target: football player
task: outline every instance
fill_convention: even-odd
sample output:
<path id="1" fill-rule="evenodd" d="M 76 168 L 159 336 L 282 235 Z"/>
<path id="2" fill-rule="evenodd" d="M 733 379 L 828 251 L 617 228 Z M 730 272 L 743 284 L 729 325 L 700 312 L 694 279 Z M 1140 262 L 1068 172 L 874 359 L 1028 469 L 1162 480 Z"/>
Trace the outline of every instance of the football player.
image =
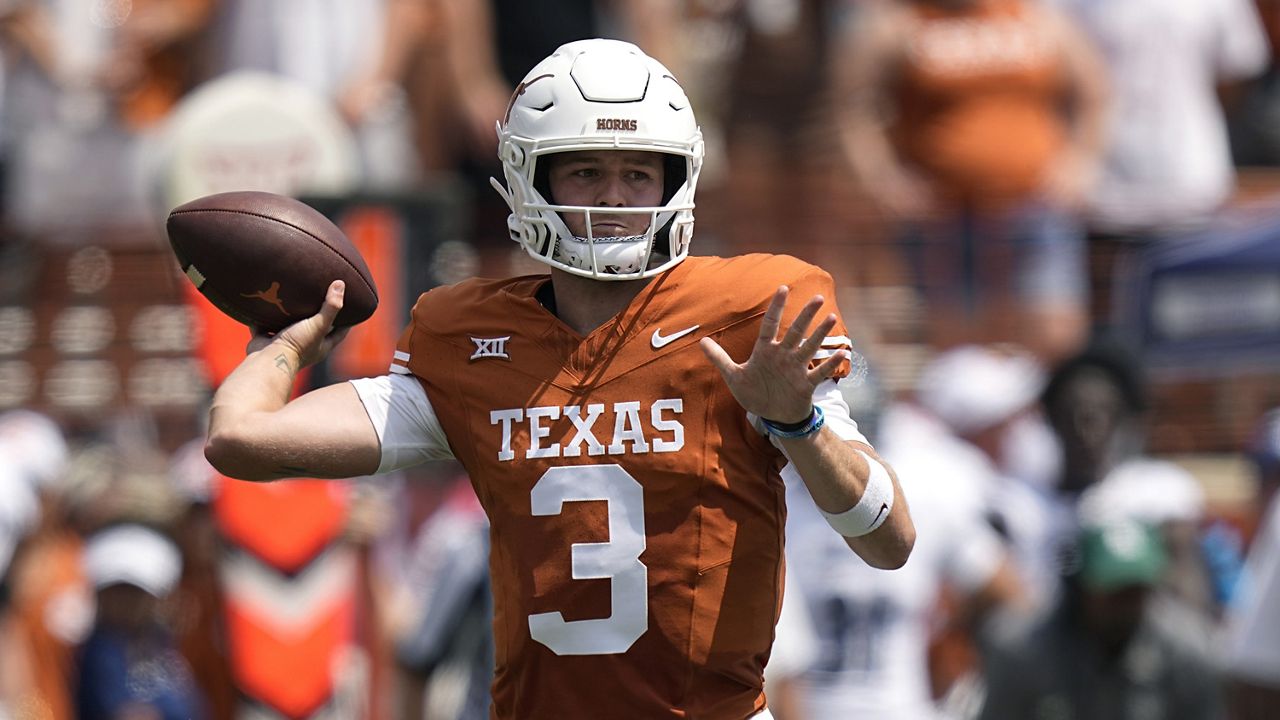
<path id="1" fill-rule="evenodd" d="M 454 457 L 464 465 L 490 520 L 496 663 L 492 715 L 497 718 L 768 718 L 761 681 L 781 600 L 785 487 L 779 473 L 790 462 L 828 521 L 869 565 L 894 569 L 907 561 L 915 531 L 893 473 L 860 434 L 833 382 L 850 371 L 851 345 L 833 304 L 832 278 L 820 269 L 786 256 L 689 257 L 695 192 L 705 147 L 688 99 L 669 70 L 629 43 L 595 39 L 566 44 L 533 68 L 516 90 L 498 129 L 506 183 L 494 183 L 510 205 L 509 232 L 550 274 L 491 280 L 473 279 L 422 294 L 385 376 L 332 385 L 288 401 L 297 370 L 321 358 L 341 336 L 329 333 L 344 290 L 334 282 L 319 314 L 250 345 L 251 353 L 214 395 L 206 454 L 223 473 L 253 481 L 295 476 L 340 478 L 388 471 L 433 458 Z"/>

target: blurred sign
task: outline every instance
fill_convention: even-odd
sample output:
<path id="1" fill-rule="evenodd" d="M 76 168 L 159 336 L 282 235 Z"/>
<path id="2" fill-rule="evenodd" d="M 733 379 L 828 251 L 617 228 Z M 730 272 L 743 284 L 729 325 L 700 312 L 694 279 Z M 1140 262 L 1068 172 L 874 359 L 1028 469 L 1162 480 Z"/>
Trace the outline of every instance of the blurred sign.
<path id="1" fill-rule="evenodd" d="M 226 75 L 200 86 L 176 108 L 167 125 L 160 164 L 164 169 L 165 195 L 169 208 L 208 194 L 236 190 L 258 190 L 293 196 L 303 192 L 334 194 L 350 191 L 360 180 L 360 167 L 355 138 L 330 101 L 293 81 L 270 74 L 246 71 Z"/>
<path id="2" fill-rule="evenodd" d="M 198 337 L 189 308 L 181 302 L 179 282 L 190 285 L 179 273 L 170 253 L 142 230 L 130 228 L 117 235 L 106 229 L 99 234 L 103 244 L 68 247 L 40 243 L 32 255 L 21 259 L 17 270 L 31 279 L 31 294 L 13 305 L 0 305 L 0 410 L 29 405 L 64 419 L 72 417 L 93 421 L 125 406 L 144 407 L 164 415 L 166 426 L 178 433 L 199 430 L 193 411 L 207 400 L 208 386 L 192 356 Z"/>
<path id="3" fill-rule="evenodd" d="M 1140 253 L 1122 283 L 1117 283 L 1119 324 L 1139 342 L 1147 365 L 1154 369 L 1200 375 L 1226 375 L 1245 369 L 1273 366 L 1280 361 L 1280 213 L 1274 212 L 1229 220 L 1213 229 L 1194 236 L 1158 242 Z"/>
<path id="4" fill-rule="evenodd" d="M 1156 280 L 1153 285 L 1151 328 L 1156 337 L 1167 341 L 1192 341 L 1252 334 L 1280 334 L 1280 275 L 1275 272 L 1227 272 L 1221 275 L 1170 274 Z"/>

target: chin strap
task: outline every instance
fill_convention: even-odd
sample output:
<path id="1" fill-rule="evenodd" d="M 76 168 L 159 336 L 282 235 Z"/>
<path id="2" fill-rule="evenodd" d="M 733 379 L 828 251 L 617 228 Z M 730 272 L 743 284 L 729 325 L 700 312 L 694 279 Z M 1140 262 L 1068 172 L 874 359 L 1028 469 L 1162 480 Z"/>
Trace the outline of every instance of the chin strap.
<path id="1" fill-rule="evenodd" d="M 640 242 L 648 242 L 648 234 L 639 234 L 641 235 L 624 236 L 590 237 L 574 236 L 575 240 L 589 246 L 593 244 L 600 245 L 617 243 Z"/>

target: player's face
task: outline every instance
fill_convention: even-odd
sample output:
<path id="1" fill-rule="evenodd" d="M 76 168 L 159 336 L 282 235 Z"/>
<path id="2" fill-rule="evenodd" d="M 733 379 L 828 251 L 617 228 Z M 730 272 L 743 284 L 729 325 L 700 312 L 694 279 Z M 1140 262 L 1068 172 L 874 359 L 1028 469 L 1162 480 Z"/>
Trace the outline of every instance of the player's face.
<path id="1" fill-rule="evenodd" d="M 597 207 L 653 207 L 661 204 L 664 185 L 662 154 L 641 151 L 607 150 L 561 153 L 550 156 L 549 183 L 555 204 Z M 644 213 L 623 213 L 613 214 L 592 212 L 590 216 L 591 237 L 624 237 L 647 233 L 652 217 Z M 586 213 L 561 212 L 564 222 L 575 236 L 588 237 Z"/>

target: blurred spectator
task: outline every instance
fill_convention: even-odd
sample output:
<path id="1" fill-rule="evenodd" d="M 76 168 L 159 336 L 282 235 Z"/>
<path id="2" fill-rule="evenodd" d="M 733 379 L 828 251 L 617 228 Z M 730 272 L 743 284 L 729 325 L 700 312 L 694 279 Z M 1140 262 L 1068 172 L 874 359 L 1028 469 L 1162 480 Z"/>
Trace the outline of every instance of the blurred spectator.
<path id="1" fill-rule="evenodd" d="M 902 452 L 895 452 L 896 437 L 907 434 L 907 429 L 887 430 L 885 451 L 894 457 L 933 452 L 930 447 L 960 446 L 987 479 L 986 489 L 975 487 L 991 524 L 1006 538 L 1019 576 L 1025 581 L 1031 605 L 1039 606 L 1048 601 L 1057 590 L 1060 549 L 1073 524 L 1070 506 L 1022 468 L 1027 448 L 1036 452 L 1040 463 L 1052 463 L 1053 444 L 1043 442 L 1042 422 L 1036 405 L 1045 377 L 1038 363 L 1026 355 L 982 346 L 962 346 L 937 355 L 919 374 L 913 405 L 898 413 L 898 423 L 908 419 L 922 436 Z"/>
<path id="2" fill-rule="evenodd" d="M 0 449 L 0 718 L 16 717 L 35 702 L 31 673 L 21 626 L 21 619 L 12 603 L 13 586 L 9 570 L 16 550 L 37 522 L 39 513 L 37 494 L 15 468 L 2 449 Z"/>
<path id="3" fill-rule="evenodd" d="M 1127 518 L 1158 526 L 1165 535 L 1171 562 L 1164 581 L 1183 599 L 1206 613 L 1216 613 L 1217 599 L 1201 547 L 1201 523 L 1204 517 L 1204 491 L 1196 478 L 1176 464 L 1145 454 L 1146 392 L 1137 362 L 1118 346 L 1099 341 L 1056 367 L 1041 398 L 1047 416 L 1062 446 L 1062 468 L 1056 488 L 1077 503 L 1080 520 L 1098 522 Z"/>
<path id="4" fill-rule="evenodd" d="M 482 720 L 489 716 L 489 689 L 493 674 L 492 607 L 488 575 L 489 525 L 467 477 L 453 474 L 444 503 L 423 522 L 406 554 L 393 560 L 404 564 L 391 597 L 389 617 L 400 673 L 400 718 L 407 720 L 446 718 L 453 720 Z"/>
<path id="5" fill-rule="evenodd" d="M 1271 505 L 1280 486 L 1280 409 L 1273 409 L 1263 415 L 1258 422 L 1248 447 L 1247 452 L 1256 471 L 1257 489 L 1254 505 L 1260 519 Z"/>
<path id="6" fill-rule="evenodd" d="M 1029 0 L 897 0 L 870 4 L 836 54 L 833 87 L 845 153 L 862 185 L 892 221 L 928 301 L 929 338 L 935 345 L 1018 340 L 1042 357 L 1055 358 L 1073 350 L 1082 339 L 1086 322 L 1083 233 L 1075 216 L 1096 175 L 1104 101 L 1104 74 L 1097 58 L 1070 21 L 1042 3 Z"/>
<path id="7" fill-rule="evenodd" d="M 555 0 L 534 5 L 518 0 L 478 0 L 464 3 L 442 3 L 443 29 L 449 35 L 442 48 L 447 55 L 443 69 L 451 75 L 449 93 L 458 93 L 462 105 L 451 109 L 465 115 L 454 119 L 462 122 L 466 144 L 461 149 L 470 149 L 482 157 L 492 156 L 496 147 L 495 122 L 501 119 L 513 89 L 529 68 L 563 43 L 590 37 L 625 36 L 679 74 L 683 49 L 678 45 L 674 22 L 682 4 L 673 0 Z"/>
<path id="8" fill-rule="evenodd" d="M 783 614 L 797 601 L 805 602 L 803 616 L 809 618 L 818 651 L 813 663 L 790 679 L 804 718 L 818 720 L 857 717 L 921 720 L 943 716 L 934 703 L 929 657 L 930 644 L 941 628 L 939 605 L 944 591 L 957 598 L 953 623 L 972 636 L 994 609 L 1020 607 L 1024 594 L 1004 543 L 986 520 L 990 466 L 978 453 L 954 442 L 932 443 L 905 424 L 901 409 L 885 420 L 885 436 L 876 441 L 884 457 L 892 463 L 920 530 L 912 556 L 904 567 L 891 573 L 873 570 L 848 553 L 842 538 L 830 532 L 798 478 L 788 478 L 787 562 L 788 592 Z M 784 624 L 779 623 L 774 655 L 787 649 Z M 771 658 L 767 686 L 773 708 L 775 669 Z"/>
<path id="9" fill-rule="evenodd" d="M 19 470 L 29 485 L 37 489 L 48 489 L 59 483 L 68 459 L 68 447 L 61 428 L 50 417 L 31 410 L 13 410 L 0 414 L 0 444 L 13 467 Z"/>
<path id="10" fill-rule="evenodd" d="M 11 419 L 28 414 L 50 423 L 46 418 L 22 411 L 0 416 L 0 580 L 4 579 L 19 544 L 35 528 L 41 517 L 39 489 L 57 479 L 49 472 L 65 461 L 65 444 L 42 449 L 38 443 L 28 443 Z M 62 440 L 60 433 L 54 436 L 60 444 Z"/>
<path id="11" fill-rule="evenodd" d="M 1280 3 L 1275 0 L 1254 0 L 1270 46 L 1269 62 L 1266 71 L 1261 75 L 1245 82 L 1228 107 L 1228 125 L 1231 136 L 1233 159 L 1238 166 L 1280 166 L 1280 65 Z"/>
<path id="12" fill-rule="evenodd" d="M 139 525 L 119 525 L 98 532 L 87 540 L 84 558 L 85 569 L 97 592 L 97 611 L 93 631 L 80 652 L 77 691 L 78 718 L 82 720 L 203 720 L 207 715 L 204 701 L 165 623 L 167 599 L 181 573 L 181 558 L 177 547 L 165 536 Z"/>
<path id="13" fill-rule="evenodd" d="M 216 472 L 204 457 L 202 436 L 183 444 L 171 456 L 168 475 L 172 485 L 186 506 L 174 526 L 174 539 L 182 555 L 182 573 L 174 591 L 175 608 L 174 633 L 182 653 L 191 667 L 196 682 L 207 700 L 210 720 L 232 720 L 237 699 L 228 656 L 227 636 L 223 615 L 225 608 L 219 569 L 220 540 L 212 507 L 218 484 Z"/>
<path id="14" fill-rule="evenodd" d="M 1273 717 L 1280 704 L 1280 625 L 1276 611 L 1280 606 L 1280 503 L 1272 502 L 1264 524 L 1250 551 L 1243 578 L 1239 600 L 1229 616 L 1227 652 L 1227 664 L 1231 679 L 1230 689 L 1233 720 L 1262 720 Z"/>
<path id="15" fill-rule="evenodd" d="M 1099 179 L 1089 196 L 1090 251 L 1095 320 L 1109 320 L 1113 308 L 1111 289 L 1131 252 L 1139 245 L 1204 225 L 1228 200 L 1234 188 L 1235 176 L 1219 89 L 1263 72 L 1267 61 L 1267 41 L 1252 0 L 1186 0 L 1175 3 L 1159 0 L 1058 0 L 1076 17 L 1104 54 L 1112 82 L 1112 98 L 1105 127 L 1105 149 Z"/>
<path id="16" fill-rule="evenodd" d="M 775 639 L 765 671 L 765 688 L 770 710 L 775 720 L 803 720 L 814 717 L 799 688 L 800 679 L 818 659 L 818 639 L 812 619 L 809 615 L 809 603 L 789 564 L 784 579 L 784 599 L 775 628 Z"/>
<path id="17" fill-rule="evenodd" d="M 1009 720 L 1015 718 L 1087 718 L 1091 720 L 1138 720 L 1148 718 L 1167 720 L 1216 720 L 1222 712 L 1218 672 L 1207 652 L 1198 618 L 1187 615 L 1182 605 L 1163 603 L 1156 588 L 1166 563 L 1163 541 L 1157 529 L 1131 521 L 1082 529 L 1076 546 L 1079 568 L 1067 578 L 1060 602 L 1048 615 L 1028 625 L 1007 628 L 993 641 L 986 658 L 987 695 L 981 716 L 984 720 Z"/>
<path id="18" fill-rule="evenodd" d="M 1137 361 L 1115 345 L 1096 343 L 1056 366 L 1044 389 L 1042 401 L 1046 415 L 1062 446 L 1062 466 L 1055 484 L 1059 490 L 1077 496 L 1127 459 L 1139 453 L 1143 442 L 1143 420 L 1147 405 L 1145 387 Z"/>
<path id="19" fill-rule="evenodd" d="M 22 229 L 44 230 L 69 224 L 138 223 L 151 218 L 142 164 L 144 136 L 197 79 L 199 58 L 192 43 L 203 28 L 215 0 L 135 0 L 131 2 L 100 2 L 89 0 L 13 0 L 0 18 L 0 33 L 13 58 L 4 107 L 4 151 L 14 154 L 7 183 L 12 201 L 7 208 Z"/>
<path id="20" fill-rule="evenodd" d="M 725 28 L 735 37 L 736 52 L 728 59 L 723 101 L 708 106 L 708 119 L 722 130 L 729 165 L 723 177 L 723 191 L 733 210 L 724 214 L 724 238 L 740 250 L 778 251 L 780 241 L 785 252 L 816 261 L 817 246 L 835 246 L 847 243 L 847 228 L 839 213 L 846 190 L 833 181 L 840 166 L 830 151 L 830 114 L 826 103 L 831 50 L 841 24 L 839 0 L 744 0 L 722 4 Z"/>
<path id="21" fill-rule="evenodd" d="M 19 544 L 8 572 L 8 617 L 0 643 L 5 647 L 0 664 L 0 703 L 7 699 L 17 717 L 70 720 L 74 711 L 71 695 L 73 676 L 73 649 L 87 634 L 93 613 L 92 597 L 81 567 L 81 542 L 77 526 L 74 490 L 65 476 L 69 458 L 67 443 L 59 426 L 51 419 L 33 411 L 21 410 L 0 414 L 0 464 L 10 476 L 0 479 L 0 495 L 5 496 L 11 509 L 14 497 L 22 498 L 27 525 L 13 526 L 10 512 L 10 529 L 18 529 Z"/>
<path id="22" fill-rule="evenodd" d="M 0 459 L 0 463 L 16 471 L 22 483 L 38 489 L 38 523 L 20 547 L 10 574 L 11 603 L 0 676 L 16 678 L 18 717 L 61 720 L 76 717 L 74 649 L 84 641 L 94 622 L 94 596 L 84 563 L 84 535 L 104 525 L 130 519 L 166 524 L 174 519 L 174 502 L 165 477 L 153 463 L 159 458 L 138 437 L 131 441 L 127 432 L 119 432 L 113 443 L 92 445 L 70 452 L 60 427 L 48 417 L 24 409 L 0 415 Z"/>
<path id="23" fill-rule="evenodd" d="M 1230 678 L 1229 693 L 1232 720 L 1262 720 L 1273 717 L 1280 706 L 1280 615 L 1277 611 L 1280 607 L 1280 504 L 1275 493 L 1280 475 L 1280 414 L 1273 410 L 1265 415 L 1259 425 L 1251 452 L 1260 474 L 1259 497 L 1263 498 L 1261 523 L 1251 545 L 1241 581 L 1237 600 L 1228 614 L 1226 652 L 1226 664 Z"/>

